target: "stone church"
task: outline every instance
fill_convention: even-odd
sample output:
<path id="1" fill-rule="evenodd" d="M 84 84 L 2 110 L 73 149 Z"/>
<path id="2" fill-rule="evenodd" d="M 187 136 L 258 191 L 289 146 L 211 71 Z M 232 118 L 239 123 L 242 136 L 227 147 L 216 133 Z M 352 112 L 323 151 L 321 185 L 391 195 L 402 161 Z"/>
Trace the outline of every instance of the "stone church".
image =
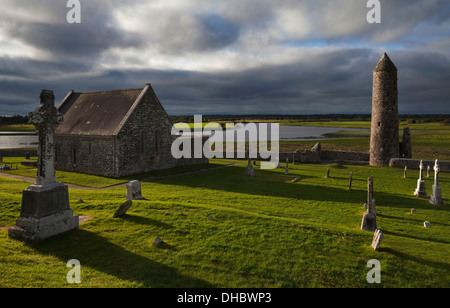
<path id="1" fill-rule="evenodd" d="M 55 133 L 55 157 L 57 170 L 67 171 L 114 177 L 122 177 L 154 170 L 165 169 L 183 165 L 200 164 L 208 163 L 208 159 L 174 159 L 171 153 L 171 146 L 177 136 L 171 136 L 171 130 L 173 125 L 150 84 L 142 88 L 78 93 L 71 90 L 57 108 L 64 116 L 64 123 L 59 126 Z"/>

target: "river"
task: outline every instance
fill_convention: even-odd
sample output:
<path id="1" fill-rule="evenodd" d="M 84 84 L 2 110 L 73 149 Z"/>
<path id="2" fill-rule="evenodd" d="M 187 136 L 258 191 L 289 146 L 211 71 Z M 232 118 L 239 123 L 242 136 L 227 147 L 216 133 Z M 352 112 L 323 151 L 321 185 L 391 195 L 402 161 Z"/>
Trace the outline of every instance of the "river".
<path id="1" fill-rule="evenodd" d="M 279 137 L 280 141 L 293 141 L 316 140 L 324 140 L 324 134 L 345 131 L 369 131 L 365 129 L 343 128 L 327 127 L 299 126 L 279 126 Z M 38 139 L 36 134 L 32 132 L 0 132 L 0 149 L 34 148 L 37 148 L 38 143 Z M 270 131 L 268 131 L 268 136 L 270 136 Z M 235 129 L 239 131 L 239 127 Z"/>

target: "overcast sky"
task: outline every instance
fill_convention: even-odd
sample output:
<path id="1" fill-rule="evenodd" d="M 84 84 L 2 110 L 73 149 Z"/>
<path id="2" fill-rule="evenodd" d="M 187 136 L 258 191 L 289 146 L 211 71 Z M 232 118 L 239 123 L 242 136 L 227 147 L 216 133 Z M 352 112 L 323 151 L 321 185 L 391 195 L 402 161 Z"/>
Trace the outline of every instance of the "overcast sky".
<path id="1" fill-rule="evenodd" d="M 66 0 L 0 0 L 0 115 L 26 114 L 37 106 L 41 89 L 53 90 L 58 104 L 71 89 L 78 92 L 87 91 L 144 87 L 146 83 L 150 83 L 169 114 L 298 114 L 371 113 L 372 71 L 383 53 L 387 52 L 399 70 L 399 113 L 450 113 L 450 0 L 381 0 L 381 24 L 369 24 L 365 18 L 369 10 L 366 0 L 101 0 L 81 0 L 81 24 L 68 24 L 66 17 L 69 10 Z"/>

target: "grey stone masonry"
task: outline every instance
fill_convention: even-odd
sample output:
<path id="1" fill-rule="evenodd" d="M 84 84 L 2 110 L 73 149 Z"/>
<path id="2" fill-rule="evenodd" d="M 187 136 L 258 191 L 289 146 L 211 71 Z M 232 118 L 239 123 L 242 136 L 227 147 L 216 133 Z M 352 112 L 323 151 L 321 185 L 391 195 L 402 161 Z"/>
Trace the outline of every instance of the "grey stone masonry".
<path id="1" fill-rule="evenodd" d="M 370 150 L 370 165 L 377 166 L 388 166 L 390 158 L 399 157 L 399 139 L 398 100 L 397 73 L 397 69 L 387 54 L 385 53 L 373 71 L 373 91 L 372 104 Z"/>
<path id="2" fill-rule="evenodd" d="M 433 160 L 408 159 L 404 158 L 392 158 L 390 161 L 389 166 L 392 167 L 408 167 L 408 169 L 418 169 L 420 164 L 420 160 L 425 165 L 434 165 L 435 161 Z M 443 160 L 439 161 L 439 166 L 440 172 L 450 172 L 450 161 L 441 161 Z"/>
<path id="3" fill-rule="evenodd" d="M 39 139 L 37 172 L 36 183 L 30 186 L 23 191 L 21 211 L 20 216 L 15 226 L 9 229 L 8 233 L 11 238 L 35 244 L 47 238 L 70 230 L 78 227 L 79 223 L 79 217 L 74 215 L 69 206 L 69 200 L 68 187 L 62 183 L 56 182 L 54 163 L 54 133 L 57 126 L 63 122 L 63 117 L 56 109 L 54 105 L 54 96 L 52 91 L 42 90 L 40 97 L 41 101 L 39 106 L 34 112 L 29 114 L 29 122 L 35 125 Z"/>

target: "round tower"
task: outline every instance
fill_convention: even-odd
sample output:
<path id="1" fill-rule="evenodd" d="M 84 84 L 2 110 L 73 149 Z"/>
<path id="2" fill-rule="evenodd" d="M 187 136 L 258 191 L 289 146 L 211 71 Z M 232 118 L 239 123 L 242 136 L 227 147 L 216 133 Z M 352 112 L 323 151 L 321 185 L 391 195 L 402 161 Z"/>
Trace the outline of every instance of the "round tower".
<path id="1" fill-rule="evenodd" d="M 388 166 L 391 158 L 399 157 L 399 139 L 398 100 L 397 73 L 397 69 L 387 54 L 385 52 L 373 72 L 373 90 L 372 107 L 371 126 L 370 149 L 370 165 L 375 166 Z"/>

